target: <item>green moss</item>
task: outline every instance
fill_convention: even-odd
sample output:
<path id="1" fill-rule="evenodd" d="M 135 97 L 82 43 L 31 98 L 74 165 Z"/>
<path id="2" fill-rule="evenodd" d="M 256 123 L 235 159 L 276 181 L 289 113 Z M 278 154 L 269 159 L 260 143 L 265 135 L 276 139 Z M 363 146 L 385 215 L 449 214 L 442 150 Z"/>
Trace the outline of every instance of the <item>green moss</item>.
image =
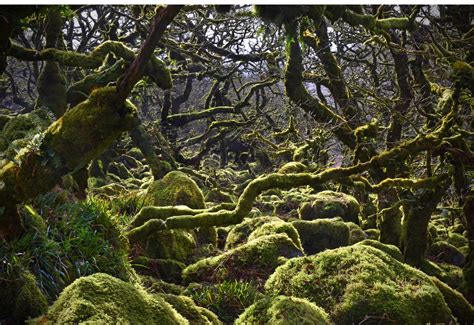
<path id="1" fill-rule="evenodd" d="M 327 218 L 340 217 L 349 222 L 353 222 L 359 225 L 359 220 L 358 216 L 359 212 L 359 205 L 357 201 L 353 196 L 343 193 L 331 191 L 323 191 L 316 194 L 314 200 L 309 203 L 305 203 L 300 207 L 299 214 L 301 219 L 306 220 L 312 220 L 322 218 Z"/>
<path id="2" fill-rule="evenodd" d="M 45 322 L 58 323 L 111 323 L 134 324 L 190 324 L 185 319 L 160 297 L 146 293 L 144 289 L 102 273 L 98 273 L 93 275 L 77 279 L 62 292 L 56 301 L 49 309 L 46 315 L 31 323 L 41 323 Z"/>
<path id="3" fill-rule="evenodd" d="M 3 146 L 0 147 L 0 151 L 3 151 L 2 156 L 10 160 L 13 160 L 19 151 L 29 145 L 34 136 L 45 129 L 51 124 L 52 120 L 51 118 L 45 110 L 37 110 L 30 113 L 23 114 L 9 118 L 0 134 L 0 142 L 3 142 Z"/>
<path id="4" fill-rule="evenodd" d="M 28 271 L 21 271 L 20 275 L 15 273 L 15 277 L 8 279 L 3 278 L 4 274 L 2 274 L 2 279 L 0 279 L 0 287 L 1 285 L 0 296 L 0 318 L 4 319 L 9 318 L 16 323 L 22 323 L 29 318 L 38 316 L 42 314 L 47 310 L 48 304 L 45 296 L 38 287 L 34 275 Z"/>
<path id="5" fill-rule="evenodd" d="M 316 324 L 320 325 L 327 324 L 327 325 L 331 324 L 329 317 L 323 309 L 305 299 L 293 297 L 279 296 L 274 297 L 267 297 L 260 300 L 245 310 L 243 314 L 236 320 L 235 325 L 269 324 L 282 325 L 298 325 L 303 324 L 307 325 Z"/>
<path id="6" fill-rule="evenodd" d="M 380 230 L 376 229 L 367 229 L 365 230 L 364 230 L 367 239 L 378 240 L 380 236 Z"/>
<path id="7" fill-rule="evenodd" d="M 266 217 L 247 218 L 242 222 L 232 227 L 227 236 L 225 247 L 226 250 L 234 248 L 248 241 L 248 238 L 253 231 L 263 224 L 273 222 L 278 222 L 282 220 L 276 217 L 264 216 Z"/>
<path id="8" fill-rule="evenodd" d="M 177 229 L 172 230 L 162 230 L 154 232 L 149 236 L 133 243 L 134 246 L 139 245 L 142 256 L 143 255 L 153 259 L 171 259 L 183 262 L 186 261 L 196 248 L 196 241 L 195 236 L 192 231 Z"/>
<path id="9" fill-rule="evenodd" d="M 298 173 L 305 172 L 308 168 L 306 165 L 300 162 L 289 162 L 285 164 L 278 169 L 278 173 L 284 174 L 293 173 Z"/>
<path id="10" fill-rule="evenodd" d="M 181 283 L 181 276 L 183 269 L 187 266 L 183 263 L 172 259 L 154 259 L 148 258 L 144 256 L 140 256 L 133 259 L 131 263 L 133 267 L 139 274 L 152 276 L 158 279 L 162 279 L 167 282 L 176 284 Z"/>
<path id="11" fill-rule="evenodd" d="M 450 233 L 448 237 L 448 243 L 458 248 L 463 246 L 468 245 L 468 241 L 465 237 L 458 233 Z"/>
<path id="12" fill-rule="evenodd" d="M 136 227 L 141 225 L 148 221 L 153 219 L 157 219 L 166 220 L 168 217 L 182 215 L 190 215 L 194 213 L 194 210 L 188 207 L 183 205 L 184 206 L 166 206 L 162 207 L 150 206 L 143 207 L 133 218 L 130 222 L 130 227 Z"/>
<path id="13" fill-rule="evenodd" d="M 465 261 L 465 256 L 454 246 L 444 241 L 437 241 L 431 245 L 428 249 L 426 253 L 427 258 L 434 261 L 438 262 L 447 263 L 458 266 L 463 266 Z"/>
<path id="14" fill-rule="evenodd" d="M 277 269 L 265 284 L 265 288 L 269 294 L 282 294 L 305 298 L 330 312 L 331 321 L 337 324 L 345 324 L 365 322 L 368 315 L 377 322 L 382 318 L 403 324 L 449 323 L 451 319 L 451 313 L 442 295 L 429 276 L 418 270 L 400 262 L 378 249 L 364 245 L 357 244 L 352 246 L 326 251 L 313 256 L 291 259 Z"/>
<path id="15" fill-rule="evenodd" d="M 213 324 L 217 325 L 222 323 L 214 313 L 202 307 L 196 305 L 192 299 L 186 296 L 180 295 L 166 294 L 157 294 L 167 302 L 180 314 L 189 321 L 190 324 L 203 325 L 209 325 Z"/>
<path id="16" fill-rule="evenodd" d="M 291 222 L 298 232 L 302 245 L 306 254 L 311 255 L 325 250 L 339 247 L 349 245 L 350 237 L 350 230 L 347 224 L 339 219 L 321 219 L 312 221 L 300 220 Z"/>
<path id="17" fill-rule="evenodd" d="M 463 297 L 463 295 L 446 284 L 436 278 L 432 278 L 432 280 L 443 295 L 447 305 L 448 305 L 456 319 L 458 323 L 462 324 L 466 324 L 471 323 L 474 318 L 474 309 L 472 305 Z"/>
<path id="18" fill-rule="evenodd" d="M 366 239 L 366 235 L 364 231 L 356 224 L 352 222 L 346 222 L 346 224 L 349 228 L 350 229 L 350 233 L 349 244 L 354 244 L 363 240 Z"/>
<path id="19" fill-rule="evenodd" d="M 183 280 L 188 283 L 191 282 L 200 282 L 204 281 L 214 283 L 235 279 L 239 280 L 260 281 L 265 280 L 272 273 L 274 269 L 288 258 L 298 256 L 302 256 L 303 254 L 286 234 L 277 234 L 260 237 L 246 243 L 236 248 L 230 250 L 220 255 L 203 259 L 187 267 L 183 272 Z"/>
<path id="20" fill-rule="evenodd" d="M 451 264 L 443 263 L 439 263 L 435 264 L 442 270 L 441 276 L 438 277 L 439 279 L 451 287 L 457 290 L 461 287 L 464 279 L 463 278 L 463 272 L 462 268 Z"/>
<path id="21" fill-rule="evenodd" d="M 148 187 L 147 196 L 155 206 L 164 206 L 185 205 L 191 208 L 197 209 L 201 209 L 205 208 L 205 203 L 203 194 L 194 180 L 193 180 L 183 172 L 173 171 L 164 176 L 164 179 L 156 181 Z"/>
<path id="22" fill-rule="evenodd" d="M 140 283 L 146 290 L 152 293 L 163 293 L 170 294 L 179 295 L 183 292 L 185 288 L 177 284 L 169 283 L 160 279 L 157 279 L 151 276 L 139 276 Z"/>
<path id="23" fill-rule="evenodd" d="M 122 105 L 119 101 L 115 87 L 104 87 L 96 90 L 90 95 L 89 99 L 77 105 L 57 120 L 46 130 L 43 142 L 43 147 L 53 155 L 61 159 L 62 164 L 69 170 L 76 170 L 84 166 L 110 146 L 115 139 L 123 132 L 131 128 L 134 122 L 137 111 L 136 107 L 128 101 Z"/>
<path id="24" fill-rule="evenodd" d="M 263 224 L 255 229 L 249 236 L 248 241 L 264 236 L 268 235 L 284 233 L 292 240 L 296 247 L 303 251 L 302 245 L 300 240 L 299 235 L 295 227 L 290 223 L 281 220 Z"/>
<path id="25" fill-rule="evenodd" d="M 403 262 L 403 256 L 400 250 L 397 246 L 389 244 L 385 244 L 380 242 L 376 240 L 368 239 L 362 241 L 357 243 L 357 245 L 364 245 L 373 247 L 378 249 L 386 253 L 397 260 L 401 262 Z"/>
<path id="26" fill-rule="evenodd" d="M 130 178 L 134 179 L 132 174 L 129 170 L 123 163 L 117 162 L 111 162 L 108 167 L 107 170 L 108 173 L 112 173 L 116 175 L 120 178 L 125 180 Z"/>
<path id="27" fill-rule="evenodd" d="M 39 95 L 35 105 L 39 108 L 46 108 L 53 112 L 56 117 L 60 117 L 65 112 L 67 108 L 66 85 L 66 79 L 58 63 L 49 61 L 46 62 L 42 71 L 37 81 L 37 87 Z"/>

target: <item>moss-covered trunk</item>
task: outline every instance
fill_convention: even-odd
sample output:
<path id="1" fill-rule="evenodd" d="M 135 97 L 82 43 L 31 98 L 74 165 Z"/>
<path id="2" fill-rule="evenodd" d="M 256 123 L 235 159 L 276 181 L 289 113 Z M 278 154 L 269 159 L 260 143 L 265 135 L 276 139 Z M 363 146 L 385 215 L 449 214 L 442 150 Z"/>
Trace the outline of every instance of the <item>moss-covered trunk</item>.
<path id="1" fill-rule="evenodd" d="M 52 111 L 57 118 L 64 114 L 67 108 L 66 87 L 66 81 L 60 66 L 59 63 L 52 61 L 46 61 L 42 71 L 38 79 L 37 85 L 39 94 L 36 105 L 39 107 L 45 107 Z M 57 48 L 61 39 L 62 27 L 64 22 L 59 7 L 50 7 L 48 11 L 45 21 L 46 48 Z"/>
<path id="2" fill-rule="evenodd" d="M 129 101 L 124 104 L 118 98 L 115 87 L 106 87 L 93 92 L 88 100 L 83 102 L 67 112 L 45 131 L 43 140 L 39 147 L 31 149 L 20 158 L 20 165 L 10 162 L 0 170 L 0 202 L 5 202 L 6 208 L 0 223 L 0 237 L 8 237 L 17 235 L 21 230 L 21 225 L 16 214 L 16 204 L 49 190 L 57 183 L 61 176 L 79 170 L 108 147 L 121 133 L 130 129 L 133 125 L 136 114 L 136 109 Z"/>
<path id="3" fill-rule="evenodd" d="M 440 201 L 450 182 L 441 182 L 435 190 L 427 189 L 421 190 L 417 193 L 411 196 L 407 205 L 402 228 L 402 243 L 405 262 L 414 266 L 421 266 L 425 259 L 425 254 L 428 244 L 428 226 L 431 216 L 437 205 Z"/>

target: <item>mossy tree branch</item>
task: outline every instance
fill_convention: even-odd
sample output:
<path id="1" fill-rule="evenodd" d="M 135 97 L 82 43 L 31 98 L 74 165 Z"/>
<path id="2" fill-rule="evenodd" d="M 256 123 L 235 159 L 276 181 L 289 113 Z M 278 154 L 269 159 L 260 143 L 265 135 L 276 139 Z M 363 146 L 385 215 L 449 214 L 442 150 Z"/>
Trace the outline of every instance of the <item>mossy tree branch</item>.
<path id="1" fill-rule="evenodd" d="M 263 191 L 274 188 L 285 189 L 289 189 L 301 186 L 311 186 L 316 187 L 321 184 L 331 181 L 347 183 L 351 181 L 350 177 L 357 174 L 364 172 L 371 168 L 384 165 L 388 162 L 394 159 L 404 160 L 410 156 L 415 156 L 420 152 L 432 147 L 441 144 L 442 140 L 439 135 L 446 130 L 441 126 L 436 132 L 428 135 L 419 136 L 401 144 L 397 147 L 393 148 L 373 157 L 368 161 L 364 162 L 348 167 L 330 168 L 318 173 L 278 174 L 280 173 L 271 174 L 257 178 L 249 183 L 239 198 L 236 208 L 232 211 L 224 210 L 213 212 L 205 212 L 189 215 L 172 216 L 163 221 L 154 222 L 152 218 L 140 226 L 140 230 L 131 230 L 131 234 L 137 231 L 144 232 L 149 225 L 156 229 L 166 229 L 181 228 L 190 229 L 205 226 L 224 226 L 238 223 L 250 213 L 254 201 Z M 420 184 L 431 184 L 432 180 L 415 182 L 415 181 L 397 179 L 388 181 L 384 184 L 376 185 L 375 188 L 379 187 L 396 185 L 405 187 L 420 186 Z"/>
<path id="2" fill-rule="evenodd" d="M 108 54 L 112 53 L 116 56 L 123 59 L 127 62 L 131 62 L 135 59 L 135 55 L 134 51 L 126 46 L 122 43 L 117 41 L 106 41 L 87 54 L 79 53 L 50 48 L 40 51 L 24 48 L 17 44 L 13 43 L 8 52 L 8 55 L 23 61 L 52 61 L 64 66 L 77 67 L 88 69 L 95 69 L 100 67 Z M 149 62 L 145 64 L 147 74 L 161 89 L 168 89 L 172 87 L 171 77 L 169 72 L 163 61 L 153 56 Z"/>
<path id="3" fill-rule="evenodd" d="M 331 110 L 330 108 L 309 94 L 304 85 L 302 75 L 303 69 L 302 60 L 302 56 L 295 25 L 293 22 L 292 24 L 286 24 L 285 28 L 287 36 L 287 58 L 285 76 L 285 87 L 288 97 L 312 116 L 317 121 L 321 123 L 329 123 L 333 127 L 333 131 L 337 138 L 346 145 L 351 148 L 355 148 L 355 139 L 352 130 L 345 119 Z"/>

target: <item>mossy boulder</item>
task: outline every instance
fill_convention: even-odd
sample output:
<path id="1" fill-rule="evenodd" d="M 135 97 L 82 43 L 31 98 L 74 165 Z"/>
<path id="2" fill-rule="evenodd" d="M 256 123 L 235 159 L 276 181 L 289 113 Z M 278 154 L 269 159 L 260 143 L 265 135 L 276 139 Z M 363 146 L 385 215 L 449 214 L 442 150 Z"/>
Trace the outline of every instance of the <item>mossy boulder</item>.
<path id="1" fill-rule="evenodd" d="M 157 180 L 150 185 L 147 191 L 147 198 L 151 201 L 152 205 L 159 206 L 166 206 L 185 205 L 194 209 L 201 209 L 205 208 L 205 203 L 203 194 L 196 182 L 184 173 L 179 171 L 172 171 L 165 175 L 162 180 Z"/>
<path id="2" fill-rule="evenodd" d="M 148 188 L 145 200 L 156 206 L 172 206 L 185 205 L 193 209 L 205 209 L 205 204 L 204 195 L 194 180 L 193 180 L 185 173 L 178 171 L 172 171 L 165 175 L 162 180 L 154 181 Z M 197 237 L 197 242 L 200 244 L 208 244 L 217 245 L 217 235 L 215 227 L 198 229 L 196 233 Z"/>
<path id="3" fill-rule="evenodd" d="M 257 238 L 268 235 L 284 233 L 292 240 L 296 247 L 303 251 L 302 245 L 300 240 L 299 235 L 295 227 L 291 223 L 280 220 L 281 221 L 274 221 L 269 223 L 265 223 L 260 226 L 253 231 L 250 235 L 248 239 L 250 241 Z"/>
<path id="4" fill-rule="evenodd" d="M 454 246 L 457 248 L 459 248 L 469 244 L 468 240 L 462 235 L 458 233 L 450 233 L 447 240 L 449 244 L 450 244 Z"/>
<path id="5" fill-rule="evenodd" d="M 218 283 L 227 280 L 238 280 L 264 282 L 272 272 L 287 259 L 303 255 L 303 253 L 286 234 L 276 234 L 257 238 L 220 255 L 203 259 L 187 267 L 183 272 L 183 279 L 186 283 L 193 282 L 201 282 Z"/>
<path id="6" fill-rule="evenodd" d="M 107 173 L 111 173 L 115 175 L 124 180 L 134 177 L 130 171 L 123 163 L 117 162 L 111 162 L 108 167 L 107 169 Z"/>
<path id="7" fill-rule="evenodd" d="M 181 315 L 189 321 L 189 324 L 204 325 L 218 325 L 222 324 L 222 323 L 215 314 L 211 311 L 205 308 L 196 305 L 194 301 L 190 298 L 186 296 L 180 295 L 168 294 L 163 293 L 157 295 L 164 299 L 168 303 Z"/>
<path id="8" fill-rule="evenodd" d="M 22 323 L 29 318 L 36 317 L 42 314 L 47 310 L 48 304 L 45 295 L 40 290 L 37 285 L 35 277 L 28 271 L 22 271 L 18 278 L 6 279 L 1 279 L 0 282 L 1 289 L 0 290 L 0 319 L 10 318 L 14 323 Z"/>
<path id="9" fill-rule="evenodd" d="M 316 194 L 313 201 L 304 203 L 300 206 L 299 213 L 300 218 L 304 220 L 311 220 L 323 218 L 329 218 L 340 217 L 345 221 L 359 224 L 359 203 L 353 196 L 343 193 L 326 190 L 328 191 L 323 191 Z"/>
<path id="10" fill-rule="evenodd" d="M 313 303 L 303 298 L 280 296 L 274 297 L 267 297 L 258 301 L 246 309 L 234 323 L 236 325 L 257 325 L 261 324 L 288 325 L 309 325 L 313 324 L 324 325 L 330 325 L 331 323 L 327 314 L 324 310 Z"/>
<path id="11" fill-rule="evenodd" d="M 278 169 L 278 173 L 284 174 L 295 173 L 300 173 L 305 172 L 308 168 L 306 165 L 300 162 L 289 162 L 285 164 Z"/>
<path id="12" fill-rule="evenodd" d="M 351 244 L 351 245 L 356 243 L 362 241 L 367 238 L 365 232 L 356 224 L 352 222 L 346 222 L 346 225 L 349 227 L 350 231 L 350 235 L 349 244 Z"/>
<path id="13" fill-rule="evenodd" d="M 364 230 L 365 235 L 366 233 L 366 238 L 369 239 L 378 240 L 380 236 L 380 230 L 378 229 L 371 229 L 373 228 Z"/>
<path id="14" fill-rule="evenodd" d="M 48 310 L 47 314 L 37 319 L 34 323 L 40 324 L 49 322 L 58 324 L 73 323 L 148 324 L 189 324 L 189 322 L 174 309 L 161 297 L 147 293 L 144 289 L 118 279 L 103 273 L 97 273 L 90 276 L 80 278 L 64 289 L 58 298 Z"/>
<path id="15" fill-rule="evenodd" d="M 177 284 L 169 283 L 160 279 L 156 279 L 155 277 L 149 276 L 139 276 L 139 280 L 141 284 L 148 292 L 155 293 L 162 293 L 178 295 L 182 294 L 185 288 L 182 286 Z"/>
<path id="16" fill-rule="evenodd" d="M 463 266 L 465 262 L 465 256 L 454 246 L 447 242 L 443 241 L 438 241 L 430 245 L 425 255 L 431 260 L 442 263 L 446 263 L 458 266 Z"/>
<path id="17" fill-rule="evenodd" d="M 197 246 L 195 235 L 191 231 L 179 229 L 173 229 L 169 230 L 162 230 L 154 232 L 153 234 L 139 242 L 141 254 L 152 259 L 171 259 L 183 262 L 187 260 L 189 256 L 193 253 Z"/>
<path id="18" fill-rule="evenodd" d="M 280 294 L 305 298 L 319 306 L 330 313 L 331 321 L 337 324 L 351 324 L 371 320 L 378 323 L 382 318 L 401 324 L 448 323 L 452 321 L 452 315 L 441 293 L 428 275 L 399 261 L 388 254 L 378 249 L 364 245 L 356 245 L 330 250 L 311 256 L 291 259 L 277 269 L 268 280 L 265 285 L 268 294 Z"/>
<path id="19" fill-rule="evenodd" d="M 463 283 L 464 278 L 463 273 L 463 269 L 460 267 L 451 264 L 443 263 L 436 263 L 436 265 L 440 268 L 442 272 L 438 278 L 442 281 L 447 284 L 452 288 L 458 290 L 460 289 Z"/>
<path id="20" fill-rule="evenodd" d="M 152 276 L 158 279 L 162 279 L 167 282 L 174 283 L 178 284 L 181 283 L 181 276 L 182 272 L 186 266 L 184 263 L 171 259 L 152 259 L 144 256 L 140 256 L 132 260 L 132 265 L 139 274 Z"/>
<path id="21" fill-rule="evenodd" d="M 225 248 L 226 250 L 234 248 L 238 246 L 247 242 L 248 238 L 252 232 L 260 226 L 266 223 L 282 221 L 278 217 L 264 216 L 263 217 L 247 218 L 242 222 L 234 226 L 228 233 L 226 240 Z"/>
<path id="22" fill-rule="evenodd" d="M 378 249 L 386 253 L 397 260 L 401 262 L 405 261 L 404 260 L 403 255 L 398 247 L 394 245 L 382 243 L 376 240 L 368 239 L 362 241 L 357 243 L 357 245 L 364 245 L 373 247 Z"/>
<path id="23" fill-rule="evenodd" d="M 336 218 L 334 219 L 322 219 L 307 221 L 309 220 L 297 220 L 292 222 L 292 224 L 297 230 L 303 247 L 306 254 L 311 255 L 325 250 L 350 245 L 350 229 L 348 225 L 340 219 Z"/>

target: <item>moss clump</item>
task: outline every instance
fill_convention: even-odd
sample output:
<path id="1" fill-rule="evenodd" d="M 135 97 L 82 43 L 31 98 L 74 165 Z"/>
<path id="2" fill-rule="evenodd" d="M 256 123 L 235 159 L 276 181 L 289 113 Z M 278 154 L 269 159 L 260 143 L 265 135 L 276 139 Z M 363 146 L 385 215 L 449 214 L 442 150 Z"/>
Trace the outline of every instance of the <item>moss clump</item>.
<path id="1" fill-rule="evenodd" d="M 196 247 L 196 238 L 192 231 L 177 229 L 171 230 L 162 230 L 154 232 L 153 234 L 146 238 L 141 239 L 133 244 L 140 246 L 140 250 L 143 255 L 153 259 L 171 259 L 183 262 L 191 255 Z"/>
<path id="2" fill-rule="evenodd" d="M 465 324 L 469 324 L 473 322 L 474 316 L 474 309 L 472 305 L 465 299 L 463 295 L 438 279 L 433 277 L 432 280 L 443 295 L 446 302 L 453 314 L 456 318 L 456 323 Z"/>
<path id="3" fill-rule="evenodd" d="M 367 229 L 365 230 L 364 230 L 367 239 L 378 240 L 380 236 L 380 230 L 378 229 Z"/>
<path id="4" fill-rule="evenodd" d="M 308 168 L 306 165 L 300 162 L 288 162 L 279 168 L 278 173 L 284 174 L 293 173 L 300 173 L 305 172 Z"/>
<path id="5" fill-rule="evenodd" d="M 220 255 L 203 259 L 187 267 L 183 272 L 183 279 L 186 283 L 193 282 L 201 282 L 218 283 L 227 280 L 263 281 L 274 271 L 277 266 L 283 263 L 286 259 L 298 256 L 302 256 L 303 254 L 286 234 L 278 234 L 260 237 L 256 239 L 224 253 Z"/>
<path id="6" fill-rule="evenodd" d="M 139 274 L 152 276 L 158 279 L 162 279 L 167 282 L 174 283 L 181 283 L 181 276 L 183 269 L 187 266 L 183 263 L 172 259 L 151 259 L 144 256 L 140 256 L 132 260 L 132 265 Z"/>
<path id="7" fill-rule="evenodd" d="M 439 279 L 450 286 L 452 288 L 458 290 L 461 288 L 464 279 L 463 276 L 463 272 L 462 268 L 451 264 L 443 263 L 437 263 L 436 265 L 440 268 L 441 272 L 438 276 Z"/>
<path id="8" fill-rule="evenodd" d="M 24 271 L 16 278 L 8 279 L 1 279 L 0 284 L 1 288 L 0 293 L 0 319 L 9 318 L 16 323 L 22 323 L 29 318 L 38 316 L 42 314 L 47 310 L 48 304 L 46 298 L 37 286 L 35 277 L 29 271 Z"/>
<path id="9" fill-rule="evenodd" d="M 346 222 L 346 225 L 349 227 L 350 231 L 350 235 L 349 244 L 351 244 L 351 245 L 356 243 L 362 241 L 367 238 L 365 232 L 356 224 L 352 222 Z"/>
<path id="10" fill-rule="evenodd" d="M 454 246 L 444 241 L 437 241 L 430 246 L 427 251 L 426 255 L 429 259 L 437 262 L 446 263 L 458 266 L 463 266 L 465 262 L 465 256 Z"/>
<path id="11" fill-rule="evenodd" d="M 267 297 L 260 300 L 245 310 L 243 314 L 236 320 L 235 325 L 269 324 L 282 325 L 319 324 L 317 325 L 330 324 L 329 317 L 324 310 L 308 300 L 301 298 L 281 296 L 277 296 L 275 297 Z"/>
<path id="12" fill-rule="evenodd" d="M 418 270 L 400 262 L 389 255 L 376 248 L 358 244 L 358 245 L 329 250 L 313 256 L 291 259 L 277 269 L 265 284 L 266 291 L 270 294 L 282 294 L 305 298 L 330 312 L 331 321 L 337 324 L 350 324 L 363 322 L 369 316 L 378 322 L 383 317 L 397 323 L 404 324 L 449 323 L 451 319 L 451 312 L 444 300 L 443 296 L 430 277 Z"/>
<path id="13" fill-rule="evenodd" d="M 458 248 L 465 246 L 469 244 L 468 240 L 463 236 L 461 234 L 455 233 L 451 233 L 450 235 L 449 233 L 448 240 L 447 238 L 448 243 Z"/>
<path id="14" fill-rule="evenodd" d="M 349 245 L 350 241 L 350 230 L 346 223 L 339 219 L 320 219 L 311 221 L 303 220 L 297 220 L 292 223 L 298 232 L 301 242 L 306 254 L 311 255 L 325 250 L 339 247 Z"/>
<path id="15" fill-rule="evenodd" d="M 90 276 L 80 278 L 64 289 L 56 301 L 49 309 L 46 315 L 32 323 L 41 323 L 48 322 L 61 324 L 68 323 L 105 323 L 138 324 L 190 324 L 163 299 L 157 296 L 146 293 L 144 289 L 102 273 L 97 273 Z"/>
<path id="16" fill-rule="evenodd" d="M 313 201 L 302 204 L 299 210 L 300 218 L 304 220 L 312 220 L 322 218 L 327 218 L 340 217 L 349 222 L 353 222 L 359 225 L 359 220 L 358 216 L 359 212 L 359 203 L 353 196 L 343 193 L 335 192 L 330 190 L 317 193 Z"/>
<path id="17" fill-rule="evenodd" d="M 224 281 L 223 283 L 217 284 L 204 285 L 195 283 L 190 284 L 183 293 L 191 297 L 197 304 L 214 312 L 222 320 L 227 324 L 233 323 L 244 310 L 255 302 L 263 297 L 263 294 L 258 291 L 257 288 L 250 283 L 238 281 Z"/>
<path id="18" fill-rule="evenodd" d="M 302 251 L 303 251 L 302 245 L 300 240 L 299 235 L 295 227 L 291 223 L 287 222 L 280 220 L 282 221 L 276 221 L 264 224 L 255 229 L 250 235 L 248 239 L 249 241 L 263 236 L 282 233 L 287 235 L 292 240 L 296 247 Z"/>
<path id="19" fill-rule="evenodd" d="M 227 236 L 225 247 L 226 250 L 234 248 L 242 244 L 247 242 L 248 238 L 252 232 L 263 224 L 273 222 L 278 222 L 282 220 L 277 217 L 264 216 L 266 217 L 248 218 L 239 224 L 235 225 L 229 232 Z"/>
<path id="20" fill-rule="evenodd" d="M 146 194 L 147 200 L 156 206 L 170 206 L 185 205 L 193 209 L 205 209 L 205 203 L 203 194 L 196 182 L 184 173 L 179 171 L 172 171 L 165 175 L 163 179 L 153 182 L 148 189 Z M 217 241 L 217 236 L 215 228 L 211 227 L 197 230 L 197 240 L 199 244 L 209 244 L 216 245 Z"/>
<path id="21" fill-rule="evenodd" d="M 155 293 L 164 293 L 178 295 L 182 293 L 185 288 L 177 284 L 169 283 L 159 279 L 157 279 L 151 276 L 139 276 L 140 283 L 148 292 Z"/>
<path id="22" fill-rule="evenodd" d="M 181 315 L 189 321 L 189 324 L 204 325 L 218 325 L 222 323 L 215 314 L 211 311 L 199 306 L 197 306 L 191 298 L 182 295 L 166 294 L 158 294 L 158 296 L 164 299 L 168 303 Z"/>
<path id="23" fill-rule="evenodd" d="M 18 151 L 27 146 L 33 137 L 40 132 L 46 129 L 52 120 L 45 110 L 37 110 L 30 113 L 20 115 L 12 117 L 8 116 L 8 119 L 5 120 L 5 124 L 2 131 L 0 133 L 0 153 L 0 158 L 6 158 L 10 160 L 14 159 Z"/>
<path id="24" fill-rule="evenodd" d="M 164 176 L 163 179 L 153 182 L 148 189 L 147 196 L 154 206 L 168 206 L 185 205 L 194 209 L 201 209 L 205 208 L 205 203 L 203 194 L 194 180 L 193 180 L 183 172 L 177 171 L 172 171 Z"/>
<path id="25" fill-rule="evenodd" d="M 364 245 L 373 247 L 378 249 L 388 254 L 392 257 L 401 262 L 403 262 L 403 256 L 400 250 L 397 246 L 389 244 L 385 244 L 380 242 L 376 240 L 367 239 L 357 243 L 357 245 Z"/>

